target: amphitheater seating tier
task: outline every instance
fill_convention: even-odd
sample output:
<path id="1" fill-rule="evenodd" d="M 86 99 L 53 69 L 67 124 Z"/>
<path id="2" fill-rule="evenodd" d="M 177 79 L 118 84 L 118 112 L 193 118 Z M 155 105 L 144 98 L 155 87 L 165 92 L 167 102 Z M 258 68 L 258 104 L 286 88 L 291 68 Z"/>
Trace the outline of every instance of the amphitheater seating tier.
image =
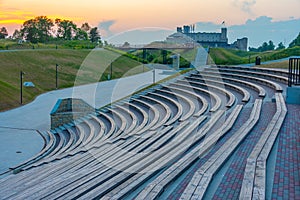
<path id="1" fill-rule="evenodd" d="M 72 122 L 42 133 L 46 143 L 43 149 L 32 158 L 10 168 L 12 173 L 0 179 L 0 199 L 162 199 L 196 199 L 217 198 L 262 199 L 277 198 L 281 195 L 276 188 L 281 187 L 292 197 L 300 197 L 299 179 L 294 183 L 295 189 L 290 191 L 277 183 L 280 171 L 270 171 L 269 165 L 276 165 L 276 170 L 281 170 L 277 166 L 284 158 L 278 156 L 284 151 L 278 146 L 278 138 L 282 138 L 287 131 L 281 127 L 287 126 L 286 118 L 290 119 L 290 114 L 284 100 L 287 78 L 287 71 L 236 66 L 211 66 L 199 71 L 194 70 L 154 87 L 100 109 L 93 113 Z M 300 164 L 292 161 L 293 167 L 298 169 Z"/>

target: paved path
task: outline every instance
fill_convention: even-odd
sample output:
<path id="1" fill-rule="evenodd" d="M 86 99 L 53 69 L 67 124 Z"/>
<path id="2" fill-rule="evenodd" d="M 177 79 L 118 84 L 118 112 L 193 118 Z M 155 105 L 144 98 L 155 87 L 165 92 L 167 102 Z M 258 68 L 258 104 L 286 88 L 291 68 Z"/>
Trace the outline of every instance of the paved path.
<path id="1" fill-rule="evenodd" d="M 300 115 L 300 106 L 287 104 L 288 112 L 287 117 L 279 134 L 278 143 L 279 143 L 278 147 L 276 163 L 275 167 L 274 182 L 273 187 L 271 192 L 271 196 L 267 196 L 267 198 L 272 199 L 300 199 L 300 136 L 300 123 L 299 119 Z"/>
<path id="2" fill-rule="evenodd" d="M 43 145 L 43 140 L 36 130 L 43 131 L 50 129 L 50 113 L 57 100 L 60 98 L 66 98 L 70 97 L 81 98 L 91 105 L 97 108 L 101 107 L 128 95 L 152 83 L 153 83 L 153 70 L 145 73 L 119 79 L 98 83 L 59 90 L 46 93 L 39 96 L 31 103 L 15 109 L 0 113 L 0 174 L 5 171 L 9 167 L 29 158 L 39 152 Z M 173 74 L 174 72 L 158 69 L 156 69 L 156 73 L 155 80 L 158 81 Z"/>

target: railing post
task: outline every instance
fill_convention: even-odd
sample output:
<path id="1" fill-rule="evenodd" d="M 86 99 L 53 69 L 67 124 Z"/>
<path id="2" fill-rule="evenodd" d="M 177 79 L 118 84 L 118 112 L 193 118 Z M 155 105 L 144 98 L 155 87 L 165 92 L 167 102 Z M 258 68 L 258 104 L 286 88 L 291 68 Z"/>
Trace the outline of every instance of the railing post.
<path id="1" fill-rule="evenodd" d="M 288 86 L 291 87 L 293 85 L 300 85 L 300 56 L 298 59 L 298 57 L 296 58 L 290 58 L 289 61 L 289 69 L 288 82 Z"/>

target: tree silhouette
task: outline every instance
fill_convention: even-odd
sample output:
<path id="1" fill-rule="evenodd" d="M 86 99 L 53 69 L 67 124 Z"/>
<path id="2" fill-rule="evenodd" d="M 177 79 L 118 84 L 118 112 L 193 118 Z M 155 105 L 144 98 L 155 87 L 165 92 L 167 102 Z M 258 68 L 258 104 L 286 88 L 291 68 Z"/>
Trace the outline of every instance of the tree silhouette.
<path id="1" fill-rule="evenodd" d="M 24 22 L 22 27 L 21 30 L 22 35 L 26 40 L 31 42 L 34 43 L 40 42 L 44 42 L 48 41 L 51 37 L 51 30 L 54 25 L 52 20 L 48 18 L 45 16 L 39 16 L 35 18 L 28 20 Z"/>
<path id="2" fill-rule="evenodd" d="M 7 29 L 4 27 L 3 26 L 0 30 L 0 39 L 3 39 L 7 37 L 8 35 Z"/>
<path id="3" fill-rule="evenodd" d="M 100 35 L 98 31 L 98 29 L 99 28 L 95 27 L 90 30 L 90 34 L 88 35 L 90 35 L 90 39 L 92 43 L 100 42 L 98 41 L 101 39 Z"/>
<path id="4" fill-rule="evenodd" d="M 295 39 L 290 43 L 289 47 L 300 46 L 300 33 L 299 33 L 296 39 Z"/>

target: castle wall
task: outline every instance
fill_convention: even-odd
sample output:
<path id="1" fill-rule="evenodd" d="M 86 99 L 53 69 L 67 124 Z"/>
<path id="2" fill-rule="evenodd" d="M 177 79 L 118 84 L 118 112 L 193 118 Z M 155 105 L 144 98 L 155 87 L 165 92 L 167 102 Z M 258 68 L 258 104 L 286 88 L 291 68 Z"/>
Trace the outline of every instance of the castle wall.
<path id="1" fill-rule="evenodd" d="M 169 42 L 174 43 L 178 43 L 182 44 L 192 42 L 190 41 L 196 42 L 204 46 L 211 47 L 233 48 L 239 49 L 240 50 L 247 51 L 248 45 L 248 38 L 237 39 L 233 44 L 228 44 L 227 29 L 228 28 L 221 28 L 221 33 L 212 33 L 200 32 L 196 33 L 192 32 L 190 26 L 184 26 L 182 30 L 182 27 L 177 27 L 177 33 L 173 34 L 168 37 L 166 41 Z"/>

